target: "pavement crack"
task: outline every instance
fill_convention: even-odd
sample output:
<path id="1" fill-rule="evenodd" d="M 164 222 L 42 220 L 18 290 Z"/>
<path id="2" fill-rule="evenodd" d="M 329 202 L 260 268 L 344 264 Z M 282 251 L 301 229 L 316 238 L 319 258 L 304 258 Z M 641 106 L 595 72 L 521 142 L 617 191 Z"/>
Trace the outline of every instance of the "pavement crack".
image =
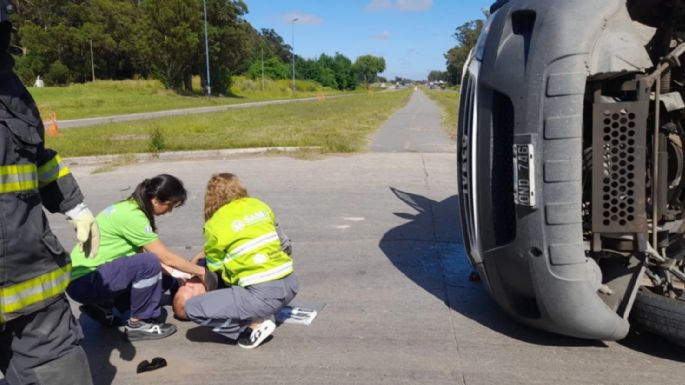
<path id="1" fill-rule="evenodd" d="M 429 181 L 429 174 L 426 166 L 425 157 L 424 153 L 421 153 L 421 158 L 423 171 L 424 177 L 424 184 L 427 190 L 430 190 Z"/>
<path id="2" fill-rule="evenodd" d="M 452 317 L 452 312 L 455 308 L 451 302 L 450 290 L 450 286 L 448 277 L 445 273 L 444 263 L 442 259 L 443 257 L 438 249 L 437 251 L 438 259 L 443 267 L 442 282 L 442 289 L 444 297 L 444 302 L 446 306 L 449 325 L 456 352 L 457 362 L 461 376 L 462 383 L 466 385 L 466 380 L 462 360 L 459 341 L 459 334 Z"/>

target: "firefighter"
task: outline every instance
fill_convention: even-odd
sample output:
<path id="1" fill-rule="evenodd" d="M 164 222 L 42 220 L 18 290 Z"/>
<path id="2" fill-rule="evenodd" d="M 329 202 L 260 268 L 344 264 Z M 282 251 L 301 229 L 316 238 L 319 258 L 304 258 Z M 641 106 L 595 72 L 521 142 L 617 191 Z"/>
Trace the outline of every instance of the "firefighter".
<path id="1" fill-rule="evenodd" d="M 9 0 L 0 0 L 0 369 L 9 385 L 48 384 L 58 385 L 77 384 L 93 384 L 85 352 L 80 345 L 83 334 L 69 307 L 64 291 L 70 280 L 71 265 L 68 255 L 50 230 L 43 209 L 64 213 L 76 228 L 78 242 L 92 255 L 97 249 L 97 228 L 92 213 L 83 202 L 83 197 L 74 178 L 55 152 L 43 146 L 44 128 L 34 101 L 13 71 L 13 60 L 9 52 L 11 28 L 9 17 L 13 7 Z"/>

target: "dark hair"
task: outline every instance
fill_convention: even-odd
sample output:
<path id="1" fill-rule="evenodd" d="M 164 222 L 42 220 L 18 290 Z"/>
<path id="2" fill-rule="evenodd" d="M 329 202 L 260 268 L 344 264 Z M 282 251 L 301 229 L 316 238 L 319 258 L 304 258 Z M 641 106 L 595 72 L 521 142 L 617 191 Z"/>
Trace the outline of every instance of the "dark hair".
<path id="1" fill-rule="evenodd" d="M 134 200 L 147 217 L 154 232 L 156 229 L 154 214 L 151 199 L 156 198 L 160 201 L 164 202 L 169 201 L 174 201 L 178 202 L 177 207 L 183 205 L 187 198 L 187 193 L 181 181 L 177 178 L 168 174 L 160 174 L 150 179 L 146 179 L 140 183 L 132 194 L 129 199 Z"/>

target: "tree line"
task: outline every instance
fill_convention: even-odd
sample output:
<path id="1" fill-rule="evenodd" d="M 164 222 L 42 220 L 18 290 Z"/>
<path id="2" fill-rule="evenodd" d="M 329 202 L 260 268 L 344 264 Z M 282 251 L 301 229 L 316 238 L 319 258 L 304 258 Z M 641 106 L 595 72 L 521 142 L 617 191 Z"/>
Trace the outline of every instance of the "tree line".
<path id="1" fill-rule="evenodd" d="M 460 84 L 462 71 L 470 52 L 476 44 L 485 22 L 484 20 L 474 20 L 466 22 L 457 28 L 455 32 L 452 36 L 457 40 L 457 45 L 449 50 L 444 55 L 446 62 L 446 71 L 431 71 L 429 78 L 430 81 L 439 80 L 443 80 L 452 85 Z M 489 15 L 486 11 L 485 16 Z"/>
<path id="2" fill-rule="evenodd" d="M 183 92 L 192 92 L 192 77 L 199 75 L 206 86 L 206 67 L 203 0 L 15 0 L 16 12 L 12 19 L 15 30 L 12 46 L 17 72 L 25 83 L 30 84 L 40 75 L 48 85 L 57 85 L 101 79 L 157 78 L 168 88 Z M 249 9 L 243 0 L 205 0 L 206 8 L 210 79 L 213 93 L 228 94 L 232 75 L 244 74 L 253 78 L 264 76 L 274 79 L 285 79 L 292 75 L 292 48 L 272 29 L 255 30 L 244 18 Z M 385 68 L 385 59 L 369 55 L 358 57 L 354 62 L 337 52 L 334 56 L 323 54 L 313 60 L 295 56 L 296 79 L 315 80 L 325 86 L 342 90 L 353 89 L 362 83 L 368 86 Z"/>

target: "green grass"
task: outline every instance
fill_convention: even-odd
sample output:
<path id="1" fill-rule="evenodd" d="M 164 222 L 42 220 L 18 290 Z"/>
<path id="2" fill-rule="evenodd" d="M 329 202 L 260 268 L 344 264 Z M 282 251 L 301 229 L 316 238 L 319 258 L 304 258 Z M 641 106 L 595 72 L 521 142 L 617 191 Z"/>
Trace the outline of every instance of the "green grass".
<path id="1" fill-rule="evenodd" d="M 204 97 L 199 92 L 199 79 L 194 80 L 195 93 L 188 95 L 181 95 L 165 89 L 157 80 L 97 81 L 92 83 L 76 84 L 64 87 L 28 88 L 37 103 L 43 119 L 48 121 L 54 112 L 58 120 L 85 118 L 196 107 L 233 104 L 264 100 L 298 98 L 325 95 L 341 94 L 339 91 L 321 87 L 317 83 L 297 80 L 296 84 L 297 92 L 292 93 L 290 80 L 265 81 L 263 89 L 261 81 L 255 81 L 235 76 L 231 97 Z"/>
<path id="2" fill-rule="evenodd" d="M 412 93 L 408 90 L 398 92 L 380 93 L 357 93 L 346 97 L 325 99 L 316 101 L 267 106 L 216 113 L 175 117 L 62 130 L 58 137 L 47 137 L 47 145 L 60 152 L 63 157 L 113 154 L 234 148 L 290 146 L 320 146 L 324 152 L 351 152 L 363 150 L 371 134 L 393 113 L 404 106 Z"/>
<path id="3" fill-rule="evenodd" d="M 454 90 L 440 90 L 423 88 L 424 92 L 441 107 L 442 113 L 442 124 L 448 131 L 449 137 L 456 140 L 457 120 L 459 101 L 459 92 Z"/>

